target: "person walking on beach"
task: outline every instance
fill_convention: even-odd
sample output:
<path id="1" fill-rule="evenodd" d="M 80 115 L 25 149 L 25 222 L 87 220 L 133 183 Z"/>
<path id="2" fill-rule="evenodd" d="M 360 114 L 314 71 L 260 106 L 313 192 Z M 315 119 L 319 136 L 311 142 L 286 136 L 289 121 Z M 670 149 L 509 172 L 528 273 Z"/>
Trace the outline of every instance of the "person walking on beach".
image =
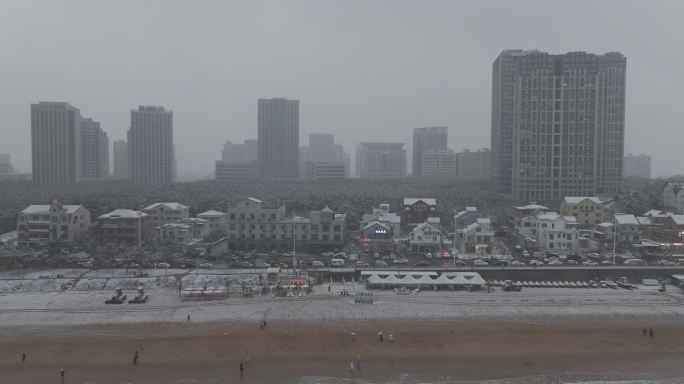
<path id="1" fill-rule="evenodd" d="M 350 374 L 352 377 L 355 369 L 354 363 L 352 360 L 350 363 Z"/>
<path id="2" fill-rule="evenodd" d="M 643 334 L 641 335 L 646 336 L 647 332 L 647 329 L 645 328 L 643 328 Z"/>
<path id="3" fill-rule="evenodd" d="M 134 353 L 133 364 L 133 365 L 137 365 L 138 357 L 138 353 L 137 348 Z"/>
<path id="4" fill-rule="evenodd" d="M 61 383 L 63 384 L 64 382 L 65 373 L 65 369 L 63 368 L 61 368 L 60 373 L 61 379 Z"/>
<path id="5" fill-rule="evenodd" d="M 25 362 L 26 358 L 26 354 L 24 353 L 22 353 L 22 363 Z"/>
<path id="6" fill-rule="evenodd" d="M 382 342 L 383 342 L 383 333 L 381 332 L 378 333 L 379 337 L 379 341 Z"/>
<path id="7" fill-rule="evenodd" d="M 187 317 L 187 321 L 190 322 L 190 314 L 188 314 Z"/>
<path id="8" fill-rule="evenodd" d="M 240 362 L 239 368 L 240 370 L 240 375 L 242 376 L 244 372 L 244 366 L 243 362 Z"/>
<path id="9" fill-rule="evenodd" d="M 650 328 L 649 331 L 650 337 L 654 337 L 654 333 L 652 328 Z"/>
<path id="10" fill-rule="evenodd" d="M 356 334 L 357 333 L 353 332 L 349 334 L 352 336 L 352 342 L 355 342 Z"/>
<path id="11" fill-rule="evenodd" d="M 359 356 L 357 356 L 356 361 L 356 368 L 360 373 L 361 369 L 361 357 Z"/>

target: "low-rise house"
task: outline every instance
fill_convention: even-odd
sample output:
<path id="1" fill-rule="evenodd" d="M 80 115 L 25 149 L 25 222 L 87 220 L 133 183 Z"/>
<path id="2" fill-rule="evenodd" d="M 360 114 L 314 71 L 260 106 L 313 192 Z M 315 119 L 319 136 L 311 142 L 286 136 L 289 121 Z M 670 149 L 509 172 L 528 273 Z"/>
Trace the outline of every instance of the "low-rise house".
<path id="1" fill-rule="evenodd" d="M 116 209 L 111 212 L 99 216 L 91 226 L 91 232 L 94 239 L 102 244 L 136 246 L 144 244 L 152 238 L 153 232 L 151 219 L 149 215 L 143 212 L 126 209 Z"/>
<path id="2" fill-rule="evenodd" d="M 573 253 L 578 249 L 579 231 L 577 222 L 575 216 L 562 216 L 554 212 L 549 212 L 537 215 L 536 230 L 535 228 L 537 243 L 540 249 L 553 252 L 558 251 L 564 253 Z"/>
<path id="3" fill-rule="evenodd" d="M 235 208 L 229 208 L 227 212 L 228 231 L 227 229 L 228 244 L 229 250 L 255 250 L 260 252 L 277 251 L 291 251 L 293 247 L 306 251 L 341 248 L 346 240 L 346 214 L 333 212 L 330 208 L 326 207 L 320 211 L 311 211 L 308 218 L 300 217 L 286 217 L 286 206 L 273 207 L 256 198 L 249 198 L 237 204 Z"/>
<path id="4" fill-rule="evenodd" d="M 575 216 L 579 225 L 586 226 L 597 225 L 603 222 L 603 205 L 598 197 L 564 197 L 560 205 L 560 215 L 565 216 Z"/>
<path id="5" fill-rule="evenodd" d="M 151 218 L 152 224 L 155 228 L 165 224 L 178 222 L 181 220 L 190 216 L 189 207 L 179 203 L 155 203 L 143 209 L 143 212 L 147 213 Z"/>
<path id="6" fill-rule="evenodd" d="M 442 237 L 442 232 L 440 226 L 426 221 L 418 225 L 413 229 L 409 235 L 409 246 L 412 251 L 421 252 L 436 252 L 441 251 Z"/>
<path id="7" fill-rule="evenodd" d="M 18 244 L 21 246 L 26 246 L 59 242 L 73 242 L 81 240 L 85 238 L 90 224 L 90 212 L 84 207 L 80 205 L 62 205 L 59 201 L 55 200 L 51 205 L 31 205 L 27 207 L 19 213 L 17 223 L 17 230 Z"/>
<path id="8" fill-rule="evenodd" d="M 617 242 L 621 244 L 632 244 L 639 243 L 641 239 L 641 224 L 635 215 L 631 214 L 618 213 L 614 215 L 615 230 L 617 235 Z"/>
<path id="9" fill-rule="evenodd" d="M 223 236 L 225 234 L 227 226 L 226 217 L 226 213 L 213 210 L 203 212 L 196 215 L 197 218 L 203 219 L 207 221 L 208 229 L 209 236 L 219 233 Z"/>
<path id="10" fill-rule="evenodd" d="M 404 198 L 401 213 L 401 226 L 403 230 L 409 230 L 416 226 L 425 222 L 430 217 L 437 217 L 436 204 L 436 199 L 432 198 Z"/>
<path id="11" fill-rule="evenodd" d="M 462 250 L 472 250 L 476 245 L 491 244 L 494 237 L 494 230 L 492 227 L 490 218 L 477 218 L 474 222 L 462 228 L 458 229 L 456 233 L 458 244 Z"/>
<path id="12" fill-rule="evenodd" d="M 394 236 L 399 236 L 401 232 L 401 218 L 398 214 L 390 212 L 390 204 L 384 203 L 379 204 L 379 208 L 373 208 L 372 213 L 370 214 L 364 214 L 361 221 L 360 228 L 363 228 L 374 222 L 379 222 L 386 226 L 390 227 Z"/>
<path id="13" fill-rule="evenodd" d="M 395 247 L 394 240 L 395 234 L 392 227 L 384 223 L 377 221 L 373 221 L 360 228 L 359 234 L 360 244 L 364 251 L 372 253 L 379 252 L 386 252 L 393 251 Z"/>

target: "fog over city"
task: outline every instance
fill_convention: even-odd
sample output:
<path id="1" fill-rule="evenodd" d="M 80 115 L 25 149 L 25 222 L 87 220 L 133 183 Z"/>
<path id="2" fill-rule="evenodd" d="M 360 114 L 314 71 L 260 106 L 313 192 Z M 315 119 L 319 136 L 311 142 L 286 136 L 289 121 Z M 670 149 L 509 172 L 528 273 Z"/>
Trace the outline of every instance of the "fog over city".
<path id="1" fill-rule="evenodd" d="M 210 175 L 226 141 L 239 142 L 257 137 L 257 98 L 281 97 L 300 100 L 300 145 L 306 144 L 310 133 L 333 133 L 349 154 L 361 140 L 404 142 L 410 157 L 413 127 L 449 126 L 449 147 L 455 150 L 490 148 L 492 63 L 503 49 L 536 49 L 555 54 L 571 51 L 586 51 L 598 54 L 619 51 L 627 57 L 625 153 L 646 153 L 653 157 L 653 177 L 683 173 L 681 99 L 684 32 L 681 26 L 684 2 L 678 1 L 428 1 L 165 1 L 96 2 L 2 1 L 0 15 L 0 152 L 11 154 L 15 169 L 31 172 L 30 104 L 42 101 L 64 101 L 79 108 L 83 116 L 99 120 L 112 141 L 125 139 L 130 123 L 130 110 L 140 105 L 161 105 L 174 112 L 174 138 L 179 177 L 188 172 Z"/>

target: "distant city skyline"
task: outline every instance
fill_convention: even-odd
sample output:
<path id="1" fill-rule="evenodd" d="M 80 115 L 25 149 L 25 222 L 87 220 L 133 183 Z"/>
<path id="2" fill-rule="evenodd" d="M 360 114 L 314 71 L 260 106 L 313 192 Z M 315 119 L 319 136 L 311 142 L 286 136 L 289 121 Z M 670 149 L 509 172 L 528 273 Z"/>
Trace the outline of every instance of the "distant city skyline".
<path id="1" fill-rule="evenodd" d="M 209 175 L 224 143 L 253 139 L 257 123 L 255 99 L 279 96 L 301 100 L 300 137 L 316 132 L 336 134 L 336 140 L 352 152 L 358 142 L 393 141 L 406 143 L 407 154 L 411 162 L 413 127 L 446 125 L 450 130 L 447 147 L 457 151 L 490 147 L 491 95 L 491 61 L 501 50 L 513 47 L 559 53 L 574 51 L 600 52 L 619 51 L 630 59 L 625 129 L 625 152 L 652 154 L 653 177 L 684 173 L 684 153 L 680 149 L 682 123 L 678 116 L 681 82 L 677 75 L 684 66 L 684 52 L 676 49 L 681 39 L 678 15 L 684 14 L 684 3 L 671 1 L 629 2 L 615 0 L 562 2 L 530 1 L 496 2 L 496 13 L 491 2 L 410 2 L 406 1 L 340 2 L 214 2 L 202 6 L 169 0 L 161 10 L 157 3 L 120 1 L 104 5 L 87 2 L 67 3 L 9 1 L 0 17 L 0 31 L 7 54 L 0 67 L 5 76 L 0 97 L 0 152 L 10 153 L 17 172 L 31 171 L 28 105 L 41 100 L 63 100 L 75 105 L 103 124 L 111 141 L 125 139 L 129 123 L 128 108 L 137 105 L 163 105 L 173 111 L 179 175 L 190 171 Z M 59 55 L 53 54 L 55 40 L 72 43 L 60 46 Z M 101 22 L 110 19 L 130 21 L 126 24 Z M 198 136 L 203 138 L 200 151 L 196 145 Z M 543 31 L 569 31 L 573 33 L 547 33 Z M 582 28 L 577 28 L 576 20 L 582 20 Z M 341 26 L 354 25 L 353 31 Z M 652 140 L 656 137 L 676 140 Z"/>

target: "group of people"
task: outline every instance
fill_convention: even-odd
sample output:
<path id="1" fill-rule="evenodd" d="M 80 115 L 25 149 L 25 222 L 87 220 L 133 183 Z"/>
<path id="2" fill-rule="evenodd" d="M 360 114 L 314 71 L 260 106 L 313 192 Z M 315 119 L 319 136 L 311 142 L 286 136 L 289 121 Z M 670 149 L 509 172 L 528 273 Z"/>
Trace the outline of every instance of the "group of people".
<path id="1" fill-rule="evenodd" d="M 354 299 L 354 303 L 357 304 L 372 304 L 373 302 L 373 296 L 372 292 L 368 291 L 363 291 L 355 293 Z"/>
<path id="2" fill-rule="evenodd" d="M 647 333 L 647 329 L 645 328 L 643 328 L 642 336 L 646 336 L 647 334 L 648 333 L 650 337 L 654 337 L 654 333 L 652 328 L 649 328 Z"/>

